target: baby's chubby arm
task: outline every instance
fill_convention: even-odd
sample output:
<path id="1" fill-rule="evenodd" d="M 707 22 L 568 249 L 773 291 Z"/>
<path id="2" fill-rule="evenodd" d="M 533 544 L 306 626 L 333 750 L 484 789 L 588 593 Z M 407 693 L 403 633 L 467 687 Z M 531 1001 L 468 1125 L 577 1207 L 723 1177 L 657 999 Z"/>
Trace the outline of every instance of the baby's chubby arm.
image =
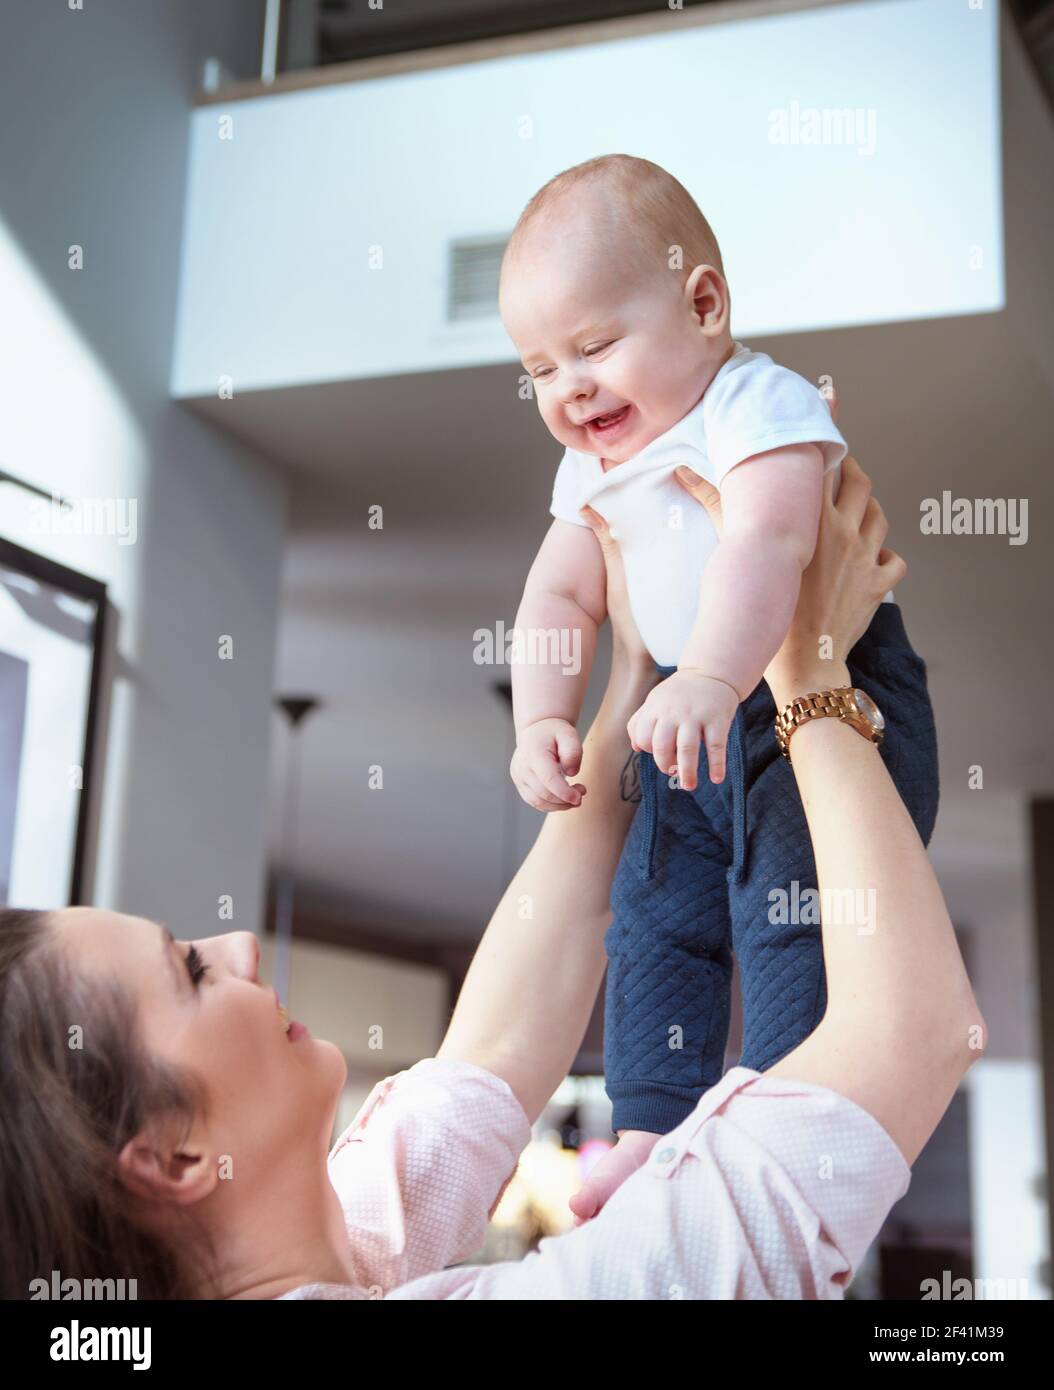
<path id="1" fill-rule="evenodd" d="M 558 519 L 551 525 L 527 577 L 515 624 L 523 658 L 512 662 L 513 715 L 518 745 L 509 771 L 523 799 L 540 811 L 567 809 L 581 802 L 582 789 L 569 785 L 566 774 L 576 775 L 581 761 L 581 745 L 575 725 L 579 716 L 595 652 L 597 632 L 606 617 L 606 572 L 601 549 L 591 529 Z"/>
<path id="2" fill-rule="evenodd" d="M 724 780 L 726 737 L 737 706 L 754 689 L 785 637 L 797 603 L 803 573 L 815 549 L 822 498 L 823 457 L 817 444 L 787 446 L 751 457 L 730 470 L 722 483 L 723 539 L 704 570 L 696 622 L 674 674 L 658 685 L 630 722 L 629 731 L 634 747 L 651 752 L 662 772 L 678 771 L 681 785 L 690 790 L 696 787 L 700 742 L 705 739 L 712 783 Z"/>

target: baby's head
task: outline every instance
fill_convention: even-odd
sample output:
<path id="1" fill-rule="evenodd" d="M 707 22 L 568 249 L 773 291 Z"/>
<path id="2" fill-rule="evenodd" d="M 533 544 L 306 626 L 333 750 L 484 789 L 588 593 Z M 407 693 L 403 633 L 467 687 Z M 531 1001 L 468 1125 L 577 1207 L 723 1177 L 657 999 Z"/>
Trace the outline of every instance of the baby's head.
<path id="1" fill-rule="evenodd" d="M 617 462 L 626 461 L 682 418 L 696 404 L 731 350 L 728 292 L 716 237 L 690 194 L 674 177 L 648 160 L 617 154 L 596 158 L 560 173 L 533 196 L 517 222 L 503 259 L 499 299 L 503 321 L 533 381 L 541 415 L 553 436 L 563 445 Z M 615 412 L 607 427 L 590 423 L 596 416 Z"/>

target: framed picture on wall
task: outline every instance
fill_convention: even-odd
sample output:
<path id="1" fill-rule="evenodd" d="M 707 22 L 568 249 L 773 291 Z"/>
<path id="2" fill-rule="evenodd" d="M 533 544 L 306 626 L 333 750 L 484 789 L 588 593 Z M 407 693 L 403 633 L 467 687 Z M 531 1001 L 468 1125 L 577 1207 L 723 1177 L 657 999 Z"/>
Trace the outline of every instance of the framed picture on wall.
<path id="1" fill-rule="evenodd" d="M 49 909 L 79 902 L 86 879 L 89 808 L 92 802 L 96 724 L 99 707 L 107 586 L 9 542 L 0 539 L 0 905 Z"/>

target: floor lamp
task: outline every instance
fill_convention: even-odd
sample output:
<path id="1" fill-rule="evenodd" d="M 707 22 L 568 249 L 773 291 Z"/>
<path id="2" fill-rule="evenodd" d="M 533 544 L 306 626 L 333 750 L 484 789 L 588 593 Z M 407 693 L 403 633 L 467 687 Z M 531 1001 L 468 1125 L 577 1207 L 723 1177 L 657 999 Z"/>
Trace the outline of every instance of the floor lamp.
<path id="1" fill-rule="evenodd" d="M 282 861 L 277 876 L 275 899 L 275 947 L 272 971 L 272 982 L 283 1005 L 288 1006 L 290 965 L 295 880 L 296 838 L 299 804 L 302 751 L 299 731 L 305 717 L 319 707 L 320 699 L 309 696 L 275 696 L 275 706 L 283 712 L 288 722 L 290 733 L 287 753 L 281 840 Z"/>

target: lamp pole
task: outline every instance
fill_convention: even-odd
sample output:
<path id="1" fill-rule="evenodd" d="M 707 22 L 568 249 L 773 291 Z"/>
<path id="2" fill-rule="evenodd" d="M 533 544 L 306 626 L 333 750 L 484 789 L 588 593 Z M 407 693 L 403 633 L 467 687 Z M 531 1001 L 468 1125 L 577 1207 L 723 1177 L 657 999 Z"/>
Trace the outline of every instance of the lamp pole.
<path id="1" fill-rule="evenodd" d="M 265 0 L 264 15 L 264 28 L 261 57 L 261 81 L 268 84 L 273 83 L 277 75 L 279 44 L 282 14 L 282 0 Z"/>
<path id="2" fill-rule="evenodd" d="M 275 696 L 275 706 L 283 712 L 289 724 L 290 734 L 288 745 L 281 837 L 284 863 L 280 866 L 277 876 L 275 903 L 275 947 L 273 969 L 273 983 L 283 1004 L 288 1004 L 288 997 L 295 883 L 296 834 L 298 815 L 302 751 L 299 729 L 305 717 L 319 707 L 321 702 L 316 696 Z"/>

